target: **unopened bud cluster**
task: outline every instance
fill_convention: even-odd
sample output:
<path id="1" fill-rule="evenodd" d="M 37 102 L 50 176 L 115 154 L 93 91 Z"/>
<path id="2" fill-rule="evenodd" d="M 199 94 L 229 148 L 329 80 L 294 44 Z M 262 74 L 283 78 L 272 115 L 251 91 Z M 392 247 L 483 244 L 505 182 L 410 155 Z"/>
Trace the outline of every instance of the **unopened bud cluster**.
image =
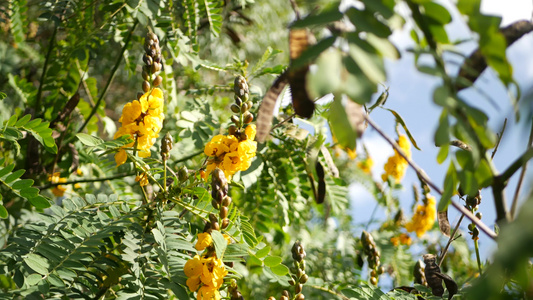
<path id="1" fill-rule="evenodd" d="M 162 68 L 161 58 L 161 51 L 158 38 L 155 34 L 150 32 L 146 35 L 144 46 L 145 53 L 143 56 L 143 61 L 145 64 L 143 67 L 142 76 L 144 80 L 142 84 L 142 88 L 145 93 L 149 91 L 152 86 L 156 87 L 160 85 L 162 81 L 162 77 L 158 75 Z"/>
<path id="2" fill-rule="evenodd" d="M 212 205 L 215 209 L 219 209 L 220 225 L 220 227 L 216 216 L 217 215 L 211 214 L 210 218 L 211 226 L 219 227 L 224 230 L 229 224 L 228 214 L 229 210 L 229 205 L 231 204 L 232 200 L 230 196 L 228 196 L 228 185 L 227 180 L 223 171 L 219 168 L 215 168 L 212 173 L 212 178 L 211 185 L 212 189 L 211 193 L 212 197 Z M 218 230 L 218 228 L 212 228 Z"/>
<path id="3" fill-rule="evenodd" d="M 240 292 L 239 292 L 236 281 L 234 280 L 232 280 L 228 289 L 228 290 L 230 296 L 230 300 L 244 300 L 244 298 Z"/>
<path id="4" fill-rule="evenodd" d="M 478 190 L 478 194 L 473 197 L 469 196 L 466 197 L 466 207 L 473 213 L 478 210 L 478 208 L 481 202 L 481 195 Z M 469 233 L 474 241 L 479 239 L 479 230 L 474 222 L 473 222 L 468 225 Z M 481 220 L 482 216 L 482 212 L 477 212 L 475 216 L 479 219 Z"/>
<path id="5" fill-rule="evenodd" d="M 427 284 L 425 274 L 425 269 L 421 261 L 419 260 L 418 260 L 415 265 L 413 270 L 414 282 L 415 283 L 427 286 Z"/>
<path id="6" fill-rule="evenodd" d="M 295 287 L 295 291 L 296 299 L 300 300 L 305 299 L 305 296 L 301 293 L 303 288 L 303 284 L 307 283 L 308 277 L 305 271 L 306 265 L 305 259 L 306 255 L 303 245 L 298 241 L 296 241 L 293 246 L 291 250 L 294 261 L 294 265 L 293 274 L 291 274 L 291 278 L 288 283 Z"/>
<path id="7" fill-rule="evenodd" d="M 254 118 L 252 113 L 249 110 L 253 107 L 253 103 L 249 99 L 249 88 L 245 78 L 242 76 L 237 76 L 234 81 L 235 103 L 231 105 L 231 111 L 236 114 L 231 116 L 231 120 L 234 124 L 231 125 L 228 129 L 230 135 L 234 135 L 241 141 L 246 140 L 249 138 L 244 130 L 244 125 L 252 122 Z"/>
<path id="8" fill-rule="evenodd" d="M 364 230 L 361 236 L 361 240 L 363 247 L 363 252 L 367 257 L 367 261 L 369 266 L 370 274 L 370 284 L 377 285 L 379 275 L 381 275 L 384 271 L 384 267 L 380 265 L 380 253 L 376 246 L 375 242 L 373 239 L 372 235 L 365 231 Z"/>
<path id="9" fill-rule="evenodd" d="M 171 135 L 167 132 L 161 142 L 161 146 L 160 153 L 163 160 L 168 160 L 170 156 L 170 151 L 173 147 L 173 139 Z"/>

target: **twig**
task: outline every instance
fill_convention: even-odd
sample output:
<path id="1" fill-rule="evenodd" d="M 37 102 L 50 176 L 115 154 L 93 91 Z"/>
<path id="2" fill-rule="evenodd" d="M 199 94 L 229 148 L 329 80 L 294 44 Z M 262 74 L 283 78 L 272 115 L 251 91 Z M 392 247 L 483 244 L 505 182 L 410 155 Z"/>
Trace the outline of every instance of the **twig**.
<path id="1" fill-rule="evenodd" d="M 108 177 L 91 179 L 84 179 L 68 181 L 60 183 L 50 183 L 40 187 L 35 187 L 41 190 L 46 189 L 60 185 L 70 185 L 80 183 L 100 182 L 104 181 L 117 179 L 121 178 L 135 175 L 135 173 L 122 173 L 124 174 L 120 174 Z"/>
<path id="2" fill-rule="evenodd" d="M 82 132 L 96 112 L 108 90 L 111 83 L 119 67 L 125 52 L 127 48 L 132 36 L 135 29 L 138 23 L 138 20 L 136 20 L 131 29 L 127 37 L 124 42 L 124 46 L 122 48 L 119 56 L 113 68 L 106 84 L 99 98 L 96 103 L 91 112 L 83 124 L 78 130 L 78 132 Z"/>
<path id="3" fill-rule="evenodd" d="M 454 238 L 463 219 L 465 215 L 463 214 L 461 214 L 461 216 L 456 225 L 447 243 L 440 256 L 438 266 L 440 267 L 448 251 L 449 247 L 454 239 Z"/>
<path id="4" fill-rule="evenodd" d="M 463 142 L 459 140 L 452 140 L 451 142 L 450 140 L 450 145 L 454 146 L 466 151 L 470 151 L 473 149 L 470 146 Z"/>
<path id="5" fill-rule="evenodd" d="M 498 139 L 494 149 L 491 155 L 491 159 L 493 159 L 497 151 L 505 130 L 507 121 L 507 118 L 505 118 L 502 128 L 501 132 L 498 135 Z"/>
<path id="6" fill-rule="evenodd" d="M 331 294 L 341 298 L 341 299 L 345 300 L 349 300 L 349 298 L 343 295 L 336 291 L 328 289 L 327 288 L 315 285 L 306 285 L 306 286 L 319 290 L 330 293 Z"/>
<path id="7" fill-rule="evenodd" d="M 58 25 L 54 23 L 54 30 L 50 39 L 48 50 L 44 64 L 42 73 L 39 82 L 39 87 L 35 103 L 35 113 L 37 114 L 39 110 L 41 107 L 41 100 L 45 77 L 50 59 L 54 43 L 58 28 Z"/>
<path id="8" fill-rule="evenodd" d="M 290 0 L 291 5 L 294 12 L 295 12 L 296 18 L 298 20 L 300 19 L 300 15 L 298 7 L 295 1 L 296 0 Z"/>
<path id="9" fill-rule="evenodd" d="M 284 124 L 286 122 L 290 120 L 296 116 L 296 113 L 293 113 L 293 114 L 280 122 L 274 126 L 270 129 L 272 131 L 277 128 Z"/>
<path id="10" fill-rule="evenodd" d="M 420 178 L 434 190 L 442 196 L 443 192 L 436 184 L 434 184 L 423 170 L 410 159 L 406 155 L 403 150 L 399 147 L 395 141 L 384 133 L 373 121 L 368 115 L 364 114 L 365 119 L 383 138 L 389 142 L 393 147 L 408 163 L 415 171 Z M 454 207 L 467 217 L 492 239 L 496 239 L 497 235 L 489 228 L 469 211 L 461 205 L 457 203 L 452 200 L 450 200 L 453 207 Z M 533 156 L 533 149 L 531 152 L 531 156 Z"/>
<path id="11" fill-rule="evenodd" d="M 526 162 L 523 166 L 520 175 L 515 192 L 511 208 L 510 215 L 511 219 L 514 219 L 516 209 L 520 192 L 523 181 L 525 177 L 525 175 L 527 168 L 528 163 Z M 530 135 L 528 143 L 528 147 L 533 147 L 533 123 L 532 121 Z"/>

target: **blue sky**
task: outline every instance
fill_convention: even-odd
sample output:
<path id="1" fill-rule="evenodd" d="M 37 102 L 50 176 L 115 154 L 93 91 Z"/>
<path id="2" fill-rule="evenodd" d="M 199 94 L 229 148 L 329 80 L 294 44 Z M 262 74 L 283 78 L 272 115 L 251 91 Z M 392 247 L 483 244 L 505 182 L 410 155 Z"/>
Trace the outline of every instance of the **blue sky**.
<path id="1" fill-rule="evenodd" d="M 441 109 L 432 103 L 433 89 L 440 83 L 434 77 L 417 72 L 414 66 L 413 56 L 405 51 L 412 45 L 408 30 L 393 33 L 392 42 L 402 51 L 402 59 L 386 62 L 387 74 L 387 84 L 390 88 L 390 95 L 386 106 L 397 111 L 404 119 L 422 151 L 413 149 L 413 158 L 428 174 L 437 185 L 442 186 L 443 178 L 449 163 L 437 164 L 436 159 L 438 149 L 434 146 L 433 137 Z M 508 118 L 507 127 L 494 161 L 498 170 L 502 171 L 525 150 L 529 132 L 529 125 L 524 118 L 517 124 L 507 92 L 493 71 L 488 68 L 476 83 L 478 90 L 470 88 L 459 94 L 466 100 L 485 111 L 489 117 L 489 125 L 496 133 L 501 129 L 504 119 Z M 524 93 L 533 86 L 533 34 L 529 34 L 508 48 L 508 58 L 513 66 L 514 76 Z M 503 27 L 519 19 L 532 19 L 532 0 L 513 0 L 507 1 L 489 0 L 482 2 L 482 12 L 486 14 L 501 15 Z M 391 147 L 374 131 L 369 128 L 363 137 L 363 141 L 375 161 L 373 173 L 377 179 L 383 172 L 383 165 L 392 153 Z M 361 187 L 352 184 L 350 191 L 354 220 L 358 224 L 366 224 L 375 205 L 375 200 Z M 412 170 L 408 170 L 406 177 L 403 182 L 405 189 L 399 196 L 405 211 L 410 215 L 410 208 L 413 202 L 411 184 L 419 181 Z M 482 192 L 483 199 L 479 211 L 483 212 L 483 220 L 490 228 L 494 226 L 495 214 L 491 189 Z M 451 10 L 454 20 L 447 28 L 451 40 L 469 38 L 467 28 L 458 13 Z M 390 135 L 394 136 L 394 119 L 388 111 L 376 109 L 370 116 Z M 496 245 L 481 233 L 480 245 L 482 261 L 489 258 Z M 508 206 L 512 200 L 518 176 L 518 172 L 511 180 L 507 192 Z M 467 43 L 458 48 L 467 55 L 475 49 L 475 43 Z M 449 216 L 451 224 L 455 224 L 459 217 L 456 210 L 450 207 Z M 463 236 L 468 236 L 466 226 L 470 223 L 464 220 L 461 227 Z M 458 70 L 449 63 L 449 72 L 454 75 Z M 526 183 L 521 194 L 523 198 L 528 192 L 529 187 Z M 449 1 L 441 1 L 447 8 L 453 7 Z M 488 95 L 497 106 L 492 105 L 483 94 Z M 528 176 L 525 182 L 531 182 L 531 171 Z M 384 217 L 383 209 L 377 215 Z"/>

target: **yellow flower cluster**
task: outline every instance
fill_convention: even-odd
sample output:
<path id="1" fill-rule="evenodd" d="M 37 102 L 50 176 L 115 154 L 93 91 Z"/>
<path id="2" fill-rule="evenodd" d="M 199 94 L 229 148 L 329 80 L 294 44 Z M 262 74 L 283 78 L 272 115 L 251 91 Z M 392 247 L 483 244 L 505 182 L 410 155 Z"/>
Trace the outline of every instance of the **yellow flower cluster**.
<path id="1" fill-rule="evenodd" d="M 428 230 L 432 228 L 436 219 L 436 200 L 434 196 L 427 194 L 424 205 L 418 205 L 414 214 L 412 218 L 405 226 L 408 232 L 416 232 L 417 237 L 420 237 Z"/>
<path id="2" fill-rule="evenodd" d="M 360 160 L 357 164 L 360 169 L 365 173 L 367 174 L 371 174 L 371 170 L 373 166 L 374 163 L 371 157 L 367 157 L 366 159 Z"/>
<path id="3" fill-rule="evenodd" d="M 395 246 L 398 246 L 399 244 L 406 245 L 411 245 L 412 241 L 410 236 L 409 235 L 405 233 L 401 233 L 399 236 L 393 237 L 390 239 L 391 243 Z"/>
<path id="4" fill-rule="evenodd" d="M 54 174 L 50 175 L 49 174 L 48 180 L 52 183 L 63 183 L 67 181 L 67 178 L 61 178 L 60 176 L 60 172 L 55 172 Z M 58 197 L 59 197 L 63 196 L 66 190 L 66 187 L 62 185 L 57 185 L 51 190 L 54 195 Z"/>
<path id="5" fill-rule="evenodd" d="M 408 162 L 395 150 L 394 155 L 389 158 L 384 167 L 385 174 L 384 172 L 382 175 L 383 182 L 387 180 L 389 176 L 392 176 L 395 180 L 396 183 L 400 183 L 404 176 L 408 166 Z M 411 147 L 410 143 L 408 139 L 405 135 L 400 135 L 397 142 L 400 148 L 401 148 L 408 158 L 411 158 Z"/>
<path id="6" fill-rule="evenodd" d="M 124 135 L 129 135 L 134 138 L 137 144 L 138 154 L 141 157 L 149 157 L 151 148 L 155 142 L 159 132 L 161 130 L 164 117 L 163 110 L 164 99 L 162 90 L 155 88 L 150 92 L 145 93 L 139 100 L 134 100 L 124 106 L 121 117 L 119 121 L 122 125 L 115 134 L 114 138 L 116 139 Z M 124 145 L 122 149 L 115 155 L 115 159 L 117 166 L 125 163 L 127 159 L 127 155 L 124 148 L 129 148 L 134 146 L 135 142 Z"/>
<path id="7" fill-rule="evenodd" d="M 246 140 L 239 140 L 235 135 L 217 135 L 213 137 L 211 141 L 206 144 L 204 152 L 209 158 L 207 162 L 206 173 L 206 177 L 217 167 L 221 169 L 229 180 L 238 171 L 242 171 L 246 170 L 250 167 L 253 157 L 255 157 L 257 148 L 257 142 L 254 141 L 256 133 L 256 129 L 255 125 L 251 124 L 245 128 Z"/>
<path id="8" fill-rule="evenodd" d="M 224 278 L 228 273 L 221 259 L 218 259 L 214 256 L 205 256 L 195 255 L 193 258 L 187 261 L 184 267 L 184 274 L 188 277 L 186 284 L 191 291 L 197 291 L 197 300 L 220 300 L 221 298 L 219 290 L 223 283 Z M 201 251 L 212 245 L 212 236 L 208 233 L 200 233 L 195 247 L 199 251 Z M 224 235 L 225 239 L 229 242 L 229 236 Z M 213 252 L 207 251 L 208 254 Z"/>

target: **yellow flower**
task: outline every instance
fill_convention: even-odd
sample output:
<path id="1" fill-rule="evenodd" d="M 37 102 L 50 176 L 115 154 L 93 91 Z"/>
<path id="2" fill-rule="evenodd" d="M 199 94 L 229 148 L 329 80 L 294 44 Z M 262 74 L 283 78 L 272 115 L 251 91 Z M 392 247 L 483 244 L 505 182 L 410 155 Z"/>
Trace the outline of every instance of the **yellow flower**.
<path id="1" fill-rule="evenodd" d="M 249 124 L 245 129 L 245 133 L 247 136 L 249 138 L 247 139 L 252 141 L 255 140 L 256 132 L 256 126 L 253 124 Z"/>
<path id="2" fill-rule="evenodd" d="M 394 155 L 390 157 L 384 166 L 385 173 L 382 174 L 383 181 L 386 181 L 388 178 L 390 176 L 394 178 L 396 183 L 400 183 L 404 176 L 408 166 L 408 162 L 395 150 Z M 411 158 L 410 144 L 409 141 L 405 135 L 400 135 L 397 143 L 408 158 Z"/>
<path id="3" fill-rule="evenodd" d="M 67 179 L 65 178 L 61 178 L 60 176 L 60 172 L 56 172 L 53 174 L 48 176 L 48 180 L 52 183 L 63 183 L 67 181 Z M 56 185 L 51 191 L 55 196 L 59 197 L 63 196 L 66 190 L 66 187 L 62 185 Z"/>
<path id="4" fill-rule="evenodd" d="M 184 272 L 187 277 L 189 277 L 200 276 L 203 266 L 202 260 L 201 260 L 199 255 L 195 255 L 192 259 L 187 261 L 184 266 Z"/>
<path id="5" fill-rule="evenodd" d="M 345 150 L 348 156 L 351 160 L 354 160 L 357 156 L 357 155 L 356 151 L 348 148 L 345 149 Z"/>
<path id="6" fill-rule="evenodd" d="M 408 232 L 416 232 L 417 237 L 420 237 L 428 230 L 432 228 L 436 219 L 436 201 L 434 196 L 427 194 L 424 205 L 418 205 L 414 214 L 411 220 L 405 226 Z"/>
<path id="7" fill-rule="evenodd" d="M 404 233 L 403 233 L 399 235 L 400 243 L 402 244 L 410 246 L 412 242 L 411 238 L 408 234 Z"/>
<path id="8" fill-rule="evenodd" d="M 371 170 L 374 162 L 373 161 L 371 157 L 367 157 L 367 158 L 358 162 L 358 166 L 363 172 L 367 174 L 371 174 Z"/>
<path id="9" fill-rule="evenodd" d="M 124 106 L 119 122 L 123 125 L 116 132 L 114 138 L 116 139 L 125 135 L 129 135 L 137 141 L 136 145 L 139 157 L 150 157 L 150 149 L 154 144 L 162 127 L 164 118 L 163 109 L 163 92 L 158 88 L 154 88 L 150 94 L 146 93 L 141 96 L 140 100 L 134 100 Z M 115 160 L 118 166 L 126 162 L 127 158 L 125 149 L 121 149 L 115 156 Z M 122 147 L 127 148 L 131 147 L 136 143 L 131 143 Z"/>
<path id="10" fill-rule="evenodd" d="M 144 172 L 139 175 L 136 176 L 135 181 L 140 183 L 140 186 L 144 186 L 148 185 L 149 182 L 147 173 L 144 173 Z"/>
<path id="11" fill-rule="evenodd" d="M 204 285 L 198 290 L 197 299 L 198 300 L 220 300 L 221 298 L 220 294 L 218 290 L 206 285 Z"/>
<path id="12" fill-rule="evenodd" d="M 395 246 L 398 246 L 399 245 L 399 241 L 400 241 L 399 237 L 393 237 L 390 239 L 391 243 Z"/>
<path id="13" fill-rule="evenodd" d="M 198 236 L 198 240 L 195 246 L 196 250 L 201 251 L 203 250 L 212 244 L 213 242 L 211 235 L 208 233 L 199 233 Z"/>
<path id="14" fill-rule="evenodd" d="M 214 257 L 210 257 L 205 259 L 204 260 L 204 264 L 200 278 L 203 284 L 208 285 L 217 289 L 221 287 L 223 283 L 223 279 L 228 273 L 223 264 L 222 260 L 218 259 Z"/>

